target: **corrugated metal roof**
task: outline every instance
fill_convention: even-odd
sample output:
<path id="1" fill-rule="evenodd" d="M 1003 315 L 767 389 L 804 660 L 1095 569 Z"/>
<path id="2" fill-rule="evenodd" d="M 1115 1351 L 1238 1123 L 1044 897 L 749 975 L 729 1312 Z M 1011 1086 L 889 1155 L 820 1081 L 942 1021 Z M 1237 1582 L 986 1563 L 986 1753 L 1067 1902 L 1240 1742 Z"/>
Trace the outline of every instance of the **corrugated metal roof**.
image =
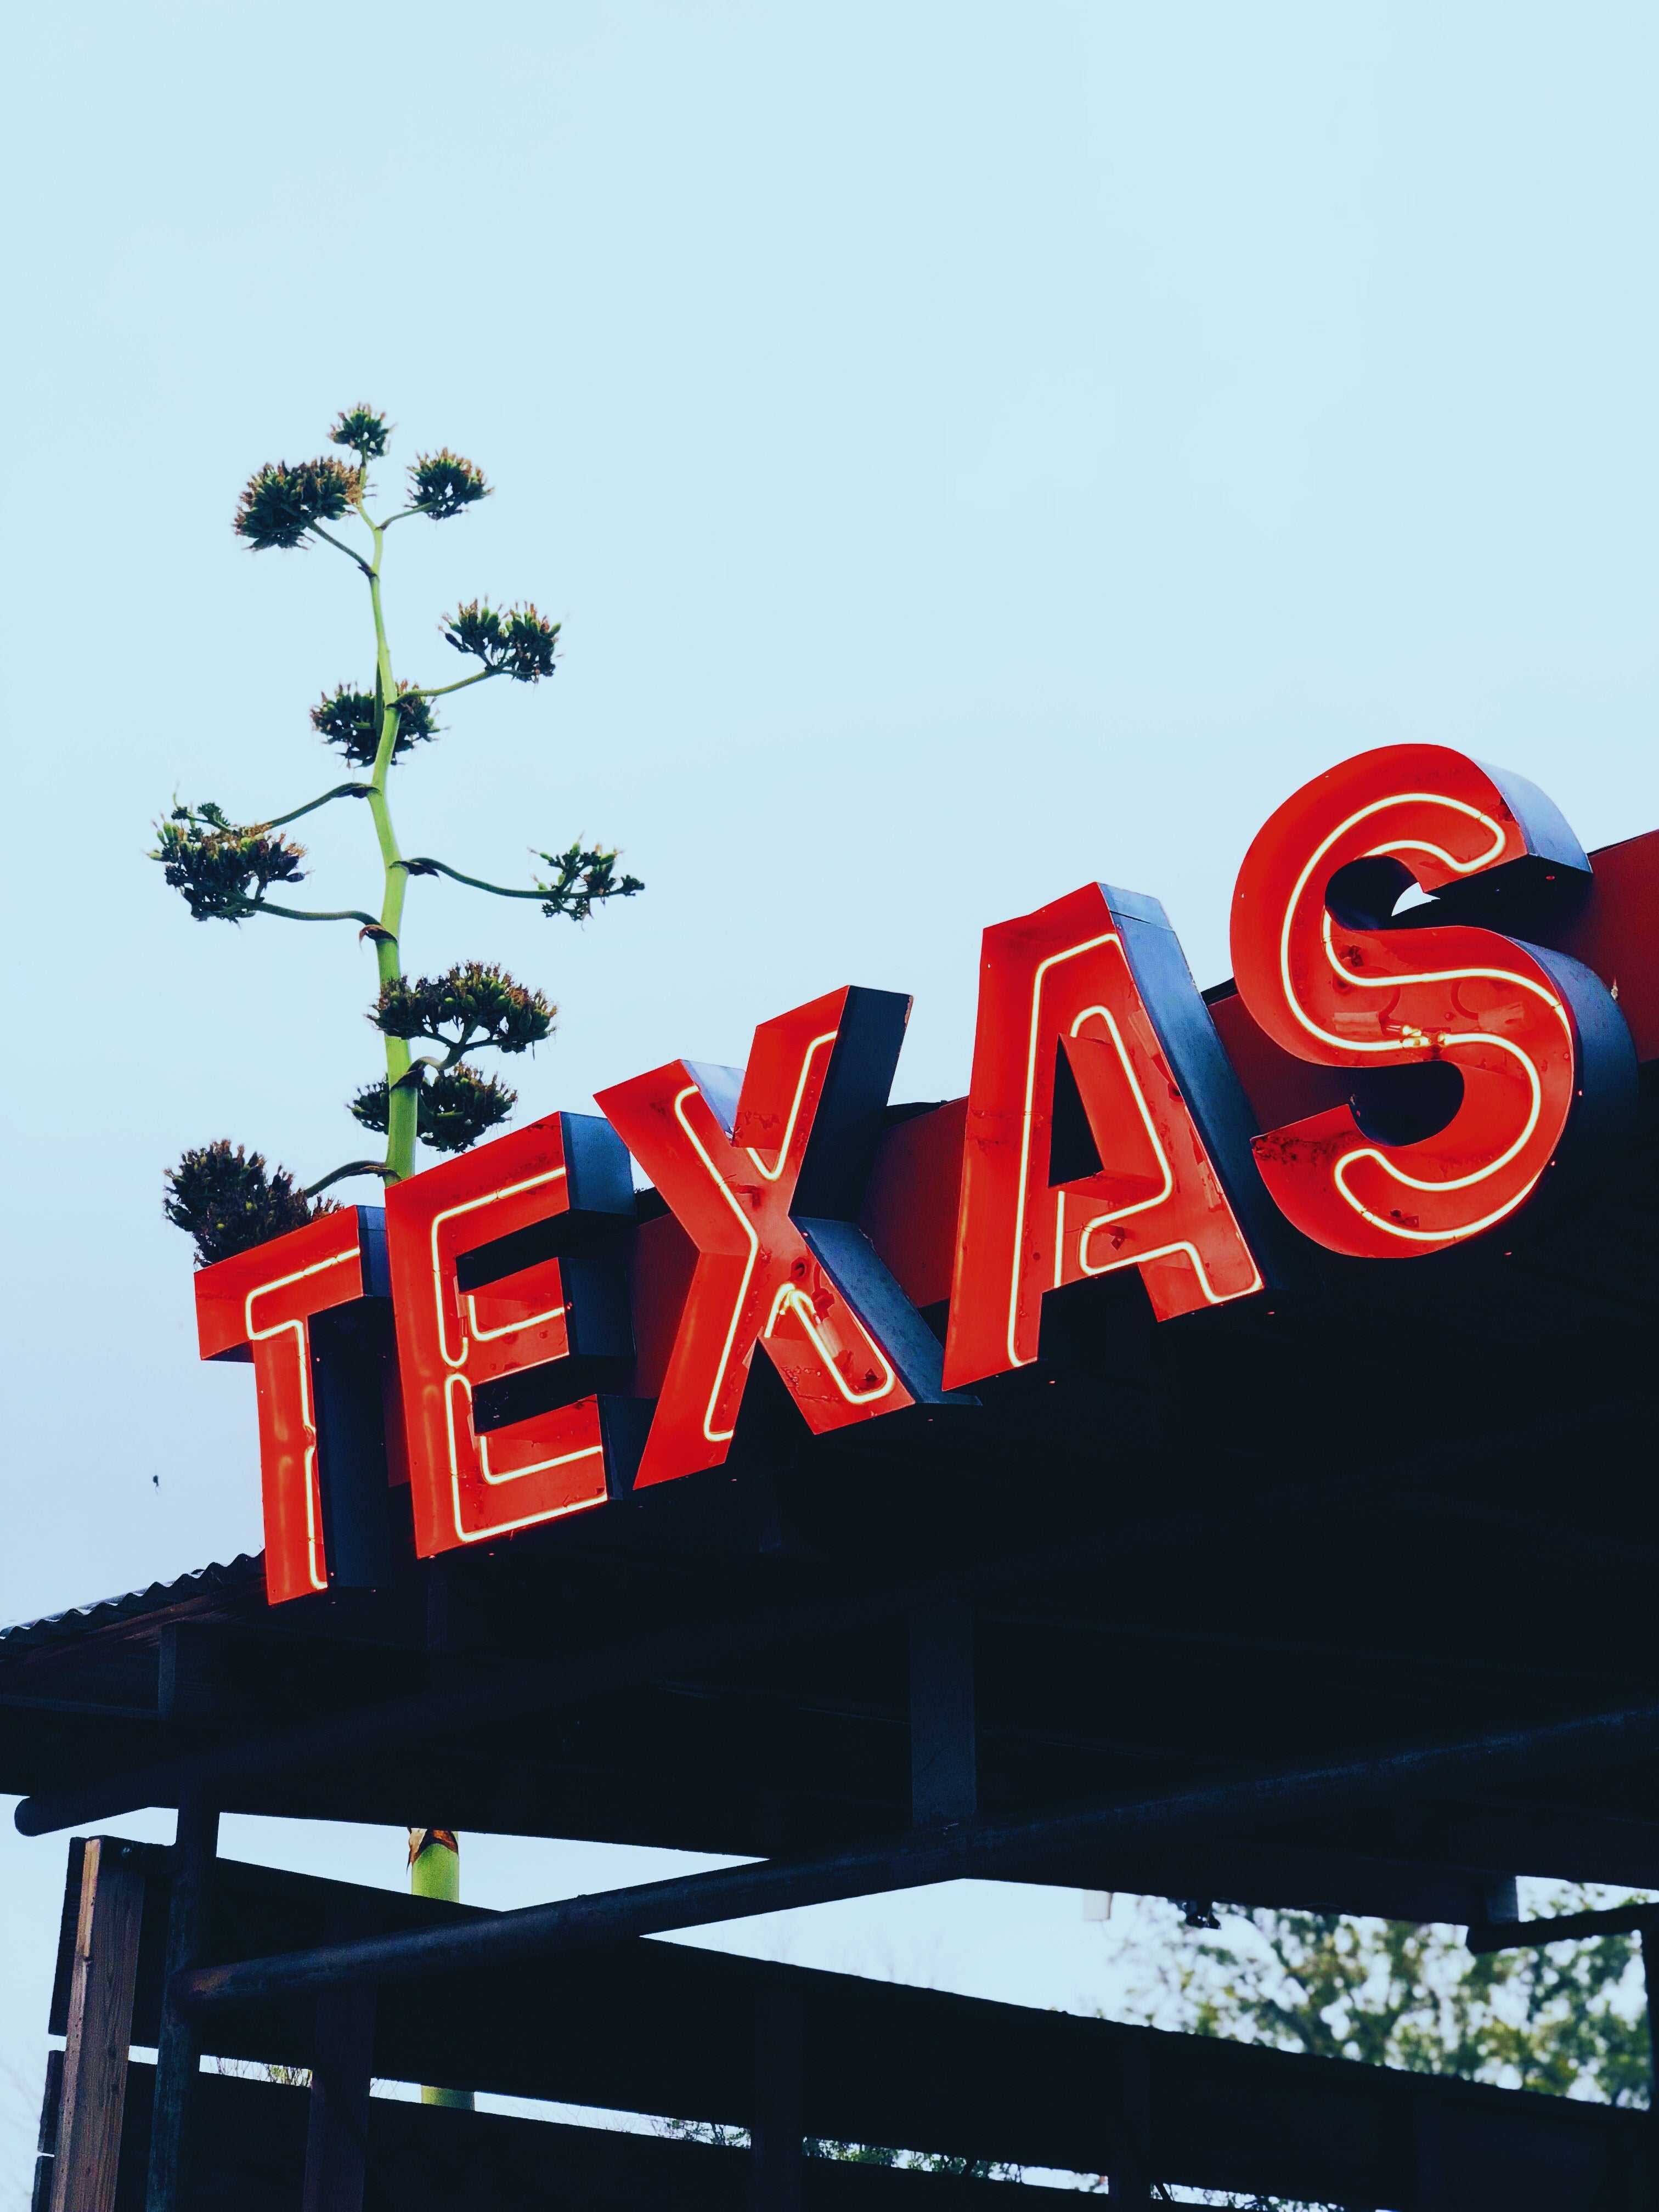
<path id="1" fill-rule="evenodd" d="M 38 1645 L 73 1639 L 121 1620 L 157 1611 L 215 1590 L 239 1591 L 263 1576 L 263 1554 L 240 1554 L 228 1563 L 213 1563 L 189 1571 L 168 1583 L 154 1583 L 142 1589 L 76 1607 L 33 1621 L 0 1627 L 0 1660 Z"/>

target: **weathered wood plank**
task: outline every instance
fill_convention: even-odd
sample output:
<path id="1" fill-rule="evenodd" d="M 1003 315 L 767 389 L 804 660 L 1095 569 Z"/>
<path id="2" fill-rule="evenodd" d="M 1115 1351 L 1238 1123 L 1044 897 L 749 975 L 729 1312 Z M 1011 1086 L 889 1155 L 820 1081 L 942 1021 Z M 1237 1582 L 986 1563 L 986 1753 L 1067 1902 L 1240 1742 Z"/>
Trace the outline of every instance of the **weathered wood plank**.
<path id="1" fill-rule="evenodd" d="M 64 2053 L 55 2048 L 48 2052 L 39 2131 L 35 2168 L 29 2212 L 50 2212 L 62 2094 Z"/>
<path id="2" fill-rule="evenodd" d="M 755 2104 L 750 2125 L 750 2212 L 803 2212 L 805 2017 L 803 1994 L 798 1986 L 768 1977 L 757 1984 L 754 2001 Z"/>
<path id="3" fill-rule="evenodd" d="M 301 2212 L 362 2212 L 377 1994 L 372 1984 L 325 1994 L 318 2002 L 316 2046 L 313 2063 Z"/>
<path id="4" fill-rule="evenodd" d="M 121 1844 L 100 1838 L 88 1843 L 82 1859 L 81 1894 L 72 1964 L 62 2092 L 50 2212 L 114 2212 L 144 1889 L 143 1876 L 136 1866 L 124 1863 Z"/>

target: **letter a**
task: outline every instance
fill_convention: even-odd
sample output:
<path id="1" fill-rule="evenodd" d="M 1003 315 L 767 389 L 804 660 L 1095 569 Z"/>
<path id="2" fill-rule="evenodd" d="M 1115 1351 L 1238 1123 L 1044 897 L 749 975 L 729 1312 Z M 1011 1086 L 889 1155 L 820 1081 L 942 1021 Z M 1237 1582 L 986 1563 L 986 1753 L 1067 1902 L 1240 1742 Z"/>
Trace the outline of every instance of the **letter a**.
<path id="1" fill-rule="evenodd" d="M 1262 1287 L 1262 1278 L 1240 1216 L 1259 1211 L 1259 1187 L 1250 1159 L 1250 1114 L 1161 907 L 1154 900 L 1096 884 L 985 933 L 944 1383 L 957 1389 L 1036 1359 L 1042 1298 L 1051 1290 L 1122 1268 L 1137 1267 L 1159 1321 L 1243 1297 Z"/>

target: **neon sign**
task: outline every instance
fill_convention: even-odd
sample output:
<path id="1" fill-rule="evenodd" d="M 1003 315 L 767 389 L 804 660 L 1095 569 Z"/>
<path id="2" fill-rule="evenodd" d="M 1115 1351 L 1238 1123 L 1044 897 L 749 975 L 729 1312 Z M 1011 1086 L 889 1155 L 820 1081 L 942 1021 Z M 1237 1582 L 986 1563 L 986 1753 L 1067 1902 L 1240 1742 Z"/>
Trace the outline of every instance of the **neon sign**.
<path id="1" fill-rule="evenodd" d="M 1254 840 L 1239 873 L 1231 919 L 1237 995 L 1198 994 L 1162 908 L 1146 897 L 1093 884 L 985 932 L 969 1098 L 933 1109 L 888 1107 L 910 1001 L 896 994 L 844 987 L 760 1025 L 744 1070 L 675 1060 L 599 1094 L 602 1116 L 555 1114 L 391 1188 L 384 1210 L 350 1208 L 198 1273 L 202 1356 L 252 1359 L 257 1376 L 268 1594 L 277 1603 L 388 1571 L 392 1498 L 407 1484 L 404 1539 L 422 1556 L 493 1540 L 724 1465 L 738 1446 L 756 1353 L 774 1368 L 808 1434 L 823 1435 L 940 1403 L 1040 1362 L 1049 1297 L 1103 1274 L 1137 1280 L 1155 1321 L 1193 1326 L 1262 1297 L 1282 1264 L 1317 1248 L 1360 1260 L 1428 1259 L 1492 1231 L 1610 1149 L 1633 1120 L 1637 1057 L 1659 1058 L 1659 970 L 1644 919 L 1659 885 L 1659 836 L 1615 849 L 1601 877 L 1543 794 L 1449 748 L 1413 744 L 1359 755 L 1294 793 Z M 629 1154 L 653 1188 L 635 1194 Z"/>
<path id="2" fill-rule="evenodd" d="M 600 1094 L 597 1101 L 695 1243 L 699 1255 L 635 1482 L 644 1487 L 723 1463 L 734 1436 L 745 1379 L 757 1345 L 772 1361 L 812 1433 L 822 1433 L 941 1397 L 939 1346 L 854 1223 L 909 1012 L 909 1000 L 891 994 L 848 988 L 762 1025 L 744 1072 L 676 1062 Z"/>
<path id="3" fill-rule="evenodd" d="M 556 1114 L 417 1176 L 386 1193 L 386 1238 L 395 1310 L 416 1545 L 422 1556 L 489 1540 L 605 1502 L 616 1445 L 607 1441 L 605 1398 L 595 1382 L 624 1375 L 632 1348 L 620 1227 L 633 1221 L 634 1199 L 627 1153 L 607 1124 L 592 1117 Z M 494 1386 L 499 1419 L 492 1428 L 480 1423 L 480 1395 Z"/>
<path id="4" fill-rule="evenodd" d="M 1480 928 L 1419 922 L 1434 907 L 1416 907 L 1389 926 L 1399 896 L 1413 885 L 1431 893 L 1530 864 L 1544 892 L 1581 890 L 1591 872 L 1582 848 L 1548 799 L 1519 778 L 1498 775 L 1447 747 L 1387 747 L 1344 763 L 1288 799 L 1255 839 L 1240 872 L 1233 907 L 1232 947 L 1237 986 L 1253 1018 L 1285 1050 L 1307 1060 L 1365 1073 L 1372 1087 L 1357 1101 L 1258 1136 L 1255 1154 L 1273 1199 L 1297 1230 L 1327 1249 L 1361 1258 L 1407 1257 L 1442 1249 L 1493 1228 L 1528 1200 L 1572 1133 L 1582 1139 L 1607 1115 L 1634 1107 L 1635 1060 L 1627 1030 L 1606 986 L 1574 959 Z M 1436 1079 L 1402 1098 L 1400 1075 L 1413 1068 Z M 1432 1127 L 1413 1137 L 1410 1120 L 1426 1105 Z"/>
<path id="5" fill-rule="evenodd" d="M 1160 1321 L 1261 1290 L 1261 1271 L 1238 1215 L 1254 1197 L 1249 1112 L 1162 909 L 1156 902 L 1091 884 L 1034 913 L 985 932 L 945 1370 L 948 1382 L 966 1385 L 1037 1358 L 1041 1303 L 1047 1291 L 1102 1273 L 1137 1268 Z M 1067 1175 L 1060 1164 L 1067 1106 L 1073 1144 L 1088 1144 L 1091 1172 Z"/>
<path id="6" fill-rule="evenodd" d="M 320 1317 L 387 1296 L 384 1237 L 379 1210 L 353 1207 L 322 1217 L 263 1246 L 217 1263 L 196 1275 L 198 1343 L 203 1358 L 250 1360 L 255 1370 L 268 1596 L 273 1603 L 326 1589 L 349 1541 L 345 1526 L 354 1492 L 357 1505 L 366 1480 L 373 1505 L 374 1470 L 365 1470 L 343 1424 L 342 1388 L 362 1376 L 362 1363 L 328 1356 Z M 336 1542 L 328 1539 L 331 1517 L 341 1524 Z"/>

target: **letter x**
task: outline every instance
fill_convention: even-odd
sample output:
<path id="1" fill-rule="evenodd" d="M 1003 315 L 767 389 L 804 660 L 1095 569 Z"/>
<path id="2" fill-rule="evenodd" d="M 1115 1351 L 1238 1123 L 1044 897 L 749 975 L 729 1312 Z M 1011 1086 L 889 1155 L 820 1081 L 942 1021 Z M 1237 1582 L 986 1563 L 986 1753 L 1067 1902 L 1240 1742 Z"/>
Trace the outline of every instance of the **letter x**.
<path id="1" fill-rule="evenodd" d="M 754 1347 L 763 1345 L 811 1431 L 818 1434 L 939 1398 L 940 1347 L 854 1222 L 910 1006 L 896 994 L 845 988 L 760 1026 L 745 1071 L 674 1062 L 598 1095 L 598 1103 L 697 1248 L 696 1263 L 635 1486 L 659 1483 L 723 1463 L 729 1451 Z"/>

